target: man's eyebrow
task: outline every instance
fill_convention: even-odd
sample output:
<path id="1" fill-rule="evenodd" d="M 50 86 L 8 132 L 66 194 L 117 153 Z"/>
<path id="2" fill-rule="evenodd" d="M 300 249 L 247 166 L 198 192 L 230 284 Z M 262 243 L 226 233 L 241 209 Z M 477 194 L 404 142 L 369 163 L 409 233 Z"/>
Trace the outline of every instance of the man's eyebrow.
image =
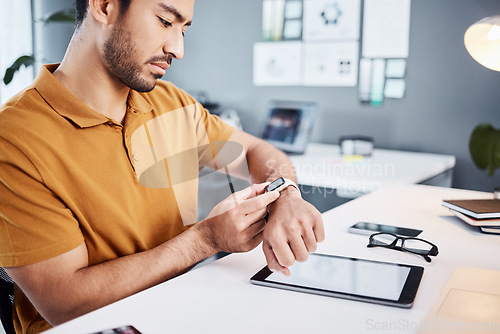
<path id="1" fill-rule="evenodd" d="M 165 11 L 170 13 L 174 15 L 179 22 L 185 22 L 186 20 L 186 18 L 174 7 L 170 5 L 163 3 L 159 3 L 159 6 Z M 186 26 L 190 26 L 192 22 L 193 21 L 190 21 L 185 24 Z"/>

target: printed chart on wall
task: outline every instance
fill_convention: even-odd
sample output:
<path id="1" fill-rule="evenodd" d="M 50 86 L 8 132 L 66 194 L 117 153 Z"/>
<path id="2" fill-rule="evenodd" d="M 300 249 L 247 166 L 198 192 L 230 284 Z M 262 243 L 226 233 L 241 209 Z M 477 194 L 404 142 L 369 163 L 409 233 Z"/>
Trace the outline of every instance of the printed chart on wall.
<path id="1" fill-rule="evenodd" d="M 360 102 L 379 106 L 385 98 L 403 98 L 405 90 L 406 59 L 408 55 L 409 43 L 410 0 L 363 0 L 363 9 L 361 0 L 263 0 L 262 42 L 254 43 L 254 84 L 258 86 L 305 86 L 358 87 Z M 359 39 L 363 30 L 363 41 Z"/>
<path id="2" fill-rule="evenodd" d="M 320 86 L 356 86 L 358 75 L 359 47 L 361 7 L 361 0 L 263 0 L 263 38 L 267 42 L 255 43 L 254 48 L 254 84 L 261 86 L 269 85 Z"/>
<path id="3" fill-rule="evenodd" d="M 406 59 L 409 53 L 409 40 L 410 20 L 411 0 L 364 0 L 362 57 L 360 61 L 359 88 L 359 98 L 362 103 L 369 103 L 376 106 L 382 104 L 384 98 L 404 98 L 405 89 Z"/>

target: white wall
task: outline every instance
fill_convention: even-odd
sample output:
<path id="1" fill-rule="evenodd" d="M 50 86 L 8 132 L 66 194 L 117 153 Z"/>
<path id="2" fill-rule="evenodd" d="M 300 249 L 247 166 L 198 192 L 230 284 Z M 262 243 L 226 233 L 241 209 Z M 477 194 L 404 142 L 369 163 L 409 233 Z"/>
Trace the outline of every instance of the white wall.
<path id="1" fill-rule="evenodd" d="M 30 0 L 18 0 L 14 1 L 8 0 L 0 0 L 0 76 L 1 80 L 0 87 L 0 104 L 2 104 L 19 91 L 30 84 L 33 79 L 33 72 L 32 68 L 24 68 L 16 74 L 13 81 L 7 86 L 3 84 L 3 79 L 5 71 L 19 56 L 27 54 L 28 55 L 32 54 L 31 11 Z"/>

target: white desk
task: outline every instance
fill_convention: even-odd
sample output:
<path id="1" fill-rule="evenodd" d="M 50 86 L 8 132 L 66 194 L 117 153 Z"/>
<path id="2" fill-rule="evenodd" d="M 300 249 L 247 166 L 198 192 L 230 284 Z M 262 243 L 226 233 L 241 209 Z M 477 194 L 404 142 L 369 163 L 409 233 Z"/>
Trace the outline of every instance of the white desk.
<path id="1" fill-rule="evenodd" d="M 441 204 L 442 198 L 487 197 L 491 194 L 421 185 L 412 185 L 385 189 L 353 200 L 323 214 L 326 230 L 326 241 L 320 245 L 319 252 L 393 262 L 407 263 L 423 266 L 425 271 L 413 308 L 404 309 L 256 286 L 249 283 L 249 278 L 266 264 L 260 247 L 247 254 L 233 254 L 167 282 L 71 321 L 47 332 L 52 334 L 63 333 L 89 333 L 131 323 L 144 333 L 231 333 L 342 333 L 414 333 L 430 308 L 436 301 L 442 288 L 455 268 L 460 265 L 499 270 L 500 236 L 483 234 L 454 217 Z M 368 237 L 346 233 L 348 226 L 362 220 L 424 229 L 421 237 L 437 244 L 440 254 L 429 263 L 414 255 L 381 248 L 366 248 Z M 398 326 L 393 330 L 387 330 L 387 326 Z"/>
<path id="2" fill-rule="evenodd" d="M 417 184 L 422 183 L 443 173 L 447 173 L 444 177 L 430 184 L 451 187 L 451 171 L 455 165 L 455 156 L 379 149 L 374 149 L 372 156 L 363 160 L 347 162 L 341 156 L 339 146 L 334 145 L 310 143 L 303 155 L 294 155 L 290 157 L 296 169 L 299 184 L 308 186 L 335 189 L 340 197 L 353 198 L 377 190 L 399 185 Z"/>

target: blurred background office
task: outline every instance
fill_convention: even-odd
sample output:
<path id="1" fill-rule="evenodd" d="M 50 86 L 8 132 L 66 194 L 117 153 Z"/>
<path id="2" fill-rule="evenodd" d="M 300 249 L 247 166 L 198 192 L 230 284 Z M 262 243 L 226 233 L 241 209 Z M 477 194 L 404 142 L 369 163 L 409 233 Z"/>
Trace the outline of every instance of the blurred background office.
<path id="1" fill-rule="evenodd" d="M 320 106 L 310 139 L 314 142 L 337 144 L 340 136 L 347 135 L 365 135 L 374 138 L 375 147 L 380 148 L 455 155 L 456 159 L 452 187 L 489 191 L 500 185 L 500 170 L 492 178 L 473 164 L 468 149 L 470 133 L 478 123 L 488 122 L 500 128 L 500 73 L 487 69 L 476 62 L 467 52 L 464 45 L 464 33 L 470 25 L 484 17 L 500 14 L 500 0 L 411 0 L 408 54 L 406 60 L 404 97 L 395 99 L 386 98 L 378 105 L 360 102 L 358 82 L 353 86 L 328 86 L 288 85 L 258 86 L 254 84 L 254 45 L 263 41 L 263 0 L 198 0 L 195 5 L 194 22 L 185 35 L 185 57 L 180 61 L 174 61 L 165 78 L 198 97 L 210 102 L 216 102 L 222 108 L 236 109 L 244 130 L 258 136 L 267 113 L 267 103 L 271 100 L 315 101 Z M 66 0 L 0 0 L 0 68 L 2 75 L 15 59 L 23 54 L 30 54 L 35 50 L 39 56 L 34 67 L 35 74 L 40 63 L 61 61 L 73 27 L 67 24 L 41 22 L 41 18 L 56 10 L 72 6 Z M 8 86 L 1 84 L 0 97 L 3 102 L 19 89 L 29 84 L 33 74 L 32 69 L 23 69 Z M 363 30 L 361 26 L 359 38 L 359 57 L 362 58 Z M 360 0 L 361 25 L 364 7 L 366 0 Z"/>

